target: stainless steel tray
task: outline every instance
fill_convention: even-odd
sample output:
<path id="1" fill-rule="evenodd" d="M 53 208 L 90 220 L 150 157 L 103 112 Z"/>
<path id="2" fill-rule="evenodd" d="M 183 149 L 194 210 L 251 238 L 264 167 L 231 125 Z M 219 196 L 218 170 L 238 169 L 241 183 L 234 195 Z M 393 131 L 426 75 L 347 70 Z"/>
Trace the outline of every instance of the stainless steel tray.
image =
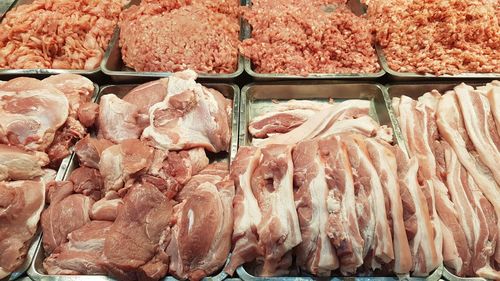
<path id="1" fill-rule="evenodd" d="M 231 145 L 229 153 L 208 154 L 210 161 L 214 161 L 227 159 L 231 162 L 236 154 L 238 143 L 238 135 L 240 92 L 239 88 L 235 84 L 212 83 L 204 83 L 205 86 L 218 90 L 225 96 L 233 100 L 232 130 Z M 116 279 L 103 275 L 48 275 L 43 268 L 43 262 L 45 255 L 40 235 L 36 243 L 36 250 L 34 254 L 34 259 L 29 267 L 28 274 L 31 279 L 37 281 L 66 281 L 70 280 L 75 281 L 84 281 L 88 280 L 95 281 L 113 281 Z M 112 93 L 121 98 L 139 84 L 133 85 L 110 85 L 102 87 L 97 98 L 97 101 L 103 95 Z M 78 158 L 74 152 L 69 158 L 66 165 L 61 165 L 57 177 L 58 180 L 67 180 L 72 171 L 79 167 Z M 203 281 L 222 281 L 228 276 L 222 269 L 221 272 L 214 276 L 204 278 Z M 171 276 L 167 276 L 161 280 L 166 281 L 176 281 L 177 279 Z"/>
<path id="2" fill-rule="evenodd" d="M 393 123 L 388 110 L 389 106 L 384 96 L 383 86 L 379 84 L 367 83 L 334 83 L 323 81 L 312 83 L 312 81 L 308 81 L 304 83 L 292 82 L 279 84 L 275 83 L 260 84 L 256 83 L 243 87 L 241 95 L 241 107 L 240 120 L 239 145 L 250 145 L 252 140 L 247 128 L 250 120 L 266 111 L 273 100 L 284 100 L 297 99 L 314 100 L 327 102 L 331 97 L 335 100 L 360 99 L 370 100 L 372 105 L 370 111 L 370 115 L 381 124 L 391 126 L 394 130 L 395 142 L 401 145 L 402 138 L 396 129 L 397 125 Z M 397 280 L 401 279 L 410 280 L 439 280 L 442 274 L 442 266 L 439 266 L 431 275 L 426 278 L 412 277 L 403 277 L 399 278 L 395 276 L 377 277 L 354 277 L 334 276 L 324 280 Z M 308 281 L 317 280 L 317 277 L 301 276 L 271 277 L 256 277 L 252 275 L 245 270 L 244 266 L 240 266 L 237 270 L 238 276 L 245 281 L 276 281 L 280 280 L 289 281 Z"/>
<path id="3" fill-rule="evenodd" d="M 92 79 L 97 79 L 103 77 L 100 66 L 95 69 L 91 70 L 84 70 L 62 69 L 0 69 L 0 77 L 3 79 L 8 79 L 20 76 L 23 76 L 39 78 L 43 78 L 51 75 L 65 73 L 70 73 L 82 75 Z M 13 4 L 10 6 L 9 11 L 14 8 L 21 5 L 27 4 L 31 4 L 35 0 L 15 0 Z M 0 16 L 0 22 L 2 21 L 6 13 Z"/>
<path id="4" fill-rule="evenodd" d="M 379 72 L 373 73 L 358 74 L 356 73 L 336 74 L 326 73 L 311 73 L 306 76 L 275 73 L 259 73 L 254 71 L 252 61 L 248 58 L 244 57 L 244 69 L 249 75 L 257 81 L 289 80 L 306 79 L 342 79 L 371 80 L 375 80 L 380 77 L 384 76 L 385 72 L 381 64 L 379 55 L 377 54 L 379 58 L 379 63 L 381 68 Z M 366 11 L 365 6 L 358 0 L 348 0 L 347 4 L 355 15 L 363 15 Z M 242 21 L 244 38 L 251 38 L 251 25 L 245 20 Z M 247 6 L 251 5 L 251 0 L 247 0 L 246 4 Z M 377 49 L 374 50 L 378 53 Z"/>
<path id="5" fill-rule="evenodd" d="M 452 75 L 447 74 L 438 76 L 431 74 L 421 74 L 410 72 L 399 72 L 390 68 L 389 66 L 382 47 L 376 44 L 377 55 L 378 54 L 380 63 L 385 72 L 389 74 L 390 79 L 396 81 L 404 81 L 427 80 L 441 80 L 443 81 L 455 79 L 489 79 L 491 80 L 500 78 L 500 72 L 494 73 L 464 73 Z"/>
<path id="6" fill-rule="evenodd" d="M 438 83 L 404 84 L 394 84 L 388 85 L 383 88 L 384 92 L 384 96 L 392 122 L 400 131 L 400 129 L 397 117 L 392 106 L 392 97 L 399 97 L 403 95 L 416 99 L 421 96 L 425 93 L 430 91 L 434 89 L 438 90 L 442 94 L 447 91 L 452 89 L 460 82 L 455 82 L 453 83 Z M 443 265 L 443 277 L 448 280 L 453 281 L 487 281 L 487 279 L 479 277 L 459 277 L 455 275 L 449 271 Z M 401 137 L 400 143 L 406 148 L 407 148 L 403 137 Z M 473 86 L 478 86 L 482 84 L 474 83 L 467 83 Z M 402 135 L 399 133 L 400 137 Z"/>
<path id="7" fill-rule="evenodd" d="M 151 80 L 151 78 L 159 78 L 171 76 L 173 72 L 139 72 L 125 66 L 122 57 L 121 50 L 119 46 L 119 39 L 120 29 L 117 27 L 110 42 L 110 44 L 101 63 L 101 70 L 115 82 L 134 82 Z M 244 70 L 243 63 L 243 57 L 238 54 L 238 64 L 235 72 L 227 74 L 198 74 L 198 79 L 209 80 L 219 80 L 229 81 L 233 80 L 241 74 Z M 240 40 L 243 35 L 243 26 L 240 19 Z M 130 4 L 136 4 L 140 3 L 140 0 L 132 0 Z"/>

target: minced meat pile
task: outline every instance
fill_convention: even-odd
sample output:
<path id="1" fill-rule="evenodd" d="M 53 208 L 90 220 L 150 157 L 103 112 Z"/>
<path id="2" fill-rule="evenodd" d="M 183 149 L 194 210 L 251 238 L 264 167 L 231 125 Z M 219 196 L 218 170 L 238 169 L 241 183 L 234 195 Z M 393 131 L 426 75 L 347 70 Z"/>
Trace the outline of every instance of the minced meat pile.
<path id="1" fill-rule="evenodd" d="M 216 1 L 204 0 L 181 1 L 169 0 L 143 0 L 139 6 L 133 6 L 122 13 L 120 24 L 120 46 L 124 63 L 137 71 L 149 71 L 153 72 L 164 71 L 173 72 L 188 69 L 192 69 L 200 73 L 231 73 L 236 70 L 238 58 L 239 30 L 240 30 L 238 12 L 239 4 L 237 0 L 220 0 Z"/>
<path id="2" fill-rule="evenodd" d="M 282 73 L 300 75 L 305 75 L 313 73 L 373 73 L 378 72 L 380 68 L 374 46 L 374 40 L 372 31 L 367 19 L 356 15 L 345 5 L 345 1 L 333 0 L 315 0 L 311 1 L 301 0 L 253 0 L 251 7 L 246 9 L 243 13 L 244 18 L 251 24 L 252 30 L 251 38 L 243 41 L 240 48 L 241 53 L 252 60 L 254 71 L 261 73 Z"/>
<path id="3" fill-rule="evenodd" d="M 496 0 L 373 0 L 369 2 L 368 14 L 375 28 L 377 41 L 382 47 L 390 68 L 397 71 L 406 72 L 428 73 L 438 75 L 447 74 L 500 72 L 500 2 Z"/>

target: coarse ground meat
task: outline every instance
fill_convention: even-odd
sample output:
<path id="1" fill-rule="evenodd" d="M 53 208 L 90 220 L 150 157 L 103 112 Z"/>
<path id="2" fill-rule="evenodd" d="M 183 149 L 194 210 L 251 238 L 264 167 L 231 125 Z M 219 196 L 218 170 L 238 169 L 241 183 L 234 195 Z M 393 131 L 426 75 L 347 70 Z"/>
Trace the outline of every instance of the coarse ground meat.
<path id="1" fill-rule="evenodd" d="M 63 69 L 80 69 L 91 70 L 96 69 L 99 65 L 120 15 L 121 9 L 124 4 L 121 0 L 36 0 L 32 3 L 18 6 L 6 14 L 0 25 L 0 69 L 58 68 Z"/>
<path id="2" fill-rule="evenodd" d="M 376 73 L 380 68 L 374 47 L 372 31 L 367 20 L 352 13 L 343 1 L 321 0 L 310 1 L 302 0 L 254 0 L 251 7 L 243 12 L 243 16 L 248 20 L 252 27 L 252 38 L 244 40 L 240 49 L 241 53 L 251 59 L 255 71 L 261 73 L 280 73 L 306 75 L 313 73 Z"/>
<path id="3" fill-rule="evenodd" d="M 166 71 L 173 72 L 188 69 L 192 69 L 200 73 L 230 73 L 235 71 L 237 67 L 238 55 L 239 33 L 238 4 L 237 0 L 227 0 L 211 1 L 207 0 L 189 1 L 161 0 L 144 1 L 138 6 L 134 6 L 124 11 L 120 23 L 120 44 L 123 60 L 127 66 L 139 71 Z"/>
<path id="4" fill-rule="evenodd" d="M 496 0 L 370 0 L 368 14 L 375 26 L 377 42 L 382 46 L 390 68 L 397 71 L 406 72 L 428 73 L 438 75 L 447 74 L 500 72 L 500 28 L 499 23 L 500 3 Z"/>

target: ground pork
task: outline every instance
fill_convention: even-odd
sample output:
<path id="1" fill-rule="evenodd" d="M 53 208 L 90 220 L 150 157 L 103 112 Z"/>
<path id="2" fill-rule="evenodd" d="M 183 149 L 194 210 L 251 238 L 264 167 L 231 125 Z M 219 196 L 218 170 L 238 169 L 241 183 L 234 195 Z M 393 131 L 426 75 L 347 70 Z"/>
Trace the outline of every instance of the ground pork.
<path id="1" fill-rule="evenodd" d="M 282 73 L 306 75 L 310 73 L 376 73 L 380 68 L 375 50 L 373 46 L 373 35 L 367 20 L 352 13 L 342 1 L 322 0 L 307 1 L 303 0 L 254 0 L 251 7 L 243 12 L 243 16 L 248 20 L 252 27 L 252 35 L 250 39 L 245 39 L 241 45 L 240 52 L 251 60 L 255 71 L 261 73 Z"/>
<path id="2" fill-rule="evenodd" d="M 496 0 L 370 0 L 368 14 L 375 27 L 377 41 L 382 46 L 390 68 L 397 71 L 404 72 L 430 73 L 435 75 L 448 74 L 455 74 L 468 72 L 483 73 L 500 71 L 500 28 L 499 23 L 500 3 Z"/>
<path id="3" fill-rule="evenodd" d="M 35 0 L 33 3 L 19 6 L 13 9 L 6 14 L 0 25 L 0 69 L 19 69 L 42 68 L 77 69 L 91 70 L 98 68 L 119 17 L 123 3 L 119 0 Z"/>
<path id="4" fill-rule="evenodd" d="M 127 66 L 139 71 L 168 71 L 173 72 L 188 69 L 192 69 L 200 73 L 232 73 L 237 69 L 239 36 L 238 2 L 234 0 L 226 0 L 212 1 L 206 0 L 190 1 L 168 0 L 149 0 L 123 11 L 120 22 L 120 44 L 123 60 Z"/>

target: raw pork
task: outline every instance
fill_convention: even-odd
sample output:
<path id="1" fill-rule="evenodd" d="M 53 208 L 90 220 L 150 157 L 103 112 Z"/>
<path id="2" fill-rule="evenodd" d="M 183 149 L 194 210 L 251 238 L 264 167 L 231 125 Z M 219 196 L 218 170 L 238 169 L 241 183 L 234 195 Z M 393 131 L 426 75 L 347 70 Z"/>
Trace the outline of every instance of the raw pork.
<path id="1" fill-rule="evenodd" d="M 98 136 L 117 143 L 127 139 L 138 139 L 141 133 L 141 129 L 138 124 L 137 117 L 138 111 L 138 107 L 117 97 L 116 95 L 112 94 L 101 96 L 100 101 L 98 123 L 99 131 Z"/>
<path id="2" fill-rule="evenodd" d="M 0 144 L 0 181 L 7 180 L 18 180 L 33 179 L 34 177 L 41 176 L 45 173 L 41 168 L 49 163 L 47 155 L 41 152 L 33 152 L 31 153 L 18 148 L 2 144 Z"/>

